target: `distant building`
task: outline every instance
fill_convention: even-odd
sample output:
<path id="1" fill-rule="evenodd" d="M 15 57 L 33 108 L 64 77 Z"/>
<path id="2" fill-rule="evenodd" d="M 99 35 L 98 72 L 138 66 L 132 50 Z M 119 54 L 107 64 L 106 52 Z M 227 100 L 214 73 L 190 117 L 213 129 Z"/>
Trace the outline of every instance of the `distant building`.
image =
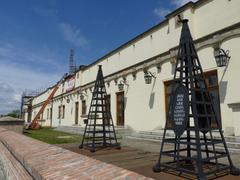
<path id="1" fill-rule="evenodd" d="M 79 68 L 77 72 L 64 81 L 40 118 L 40 123 L 44 126 L 84 126 L 83 118 L 85 120 L 91 100 L 91 93 L 97 73 L 98 65 L 101 64 L 103 69 L 108 95 L 110 99 L 113 119 L 116 126 L 133 128 L 132 129 L 138 131 L 149 131 L 163 128 L 166 120 L 166 115 L 170 93 L 170 83 L 173 78 L 173 74 L 176 60 L 177 48 L 180 38 L 181 24 L 177 21 L 182 18 L 189 19 L 189 24 L 195 44 L 204 72 L 208 88 L 215 104 L 215 108 L 221 120 L 222 126 L 226 135 L 235 135 L 240 136 L 240 126 L 239 122 L 240 112 L 240 97 L 239 93 L 240 75 L 240 9 L 240 1 L 234 0 L 200 0 L 195 3 L 190 2 L 167 15 L 165 20 L 117 48 L 91 64 Z M 40 95 L 33 97 L 30 106 L 24 106 L 24 117 L 26 122 L 33 119 L 43 103 L 47 98 L 53 88 L 51 88 Z M 217 67 L 215 56 L 221 48 L 229 52 L 230 59 L 227 67 Z M 144 77 L 146 71 L 152 72 L 157 77 L 152 79 L 152 84 L 145 84 Z M 118 86 L 123 81 L 127 82 L 123 86 L 123 91 L 119 91 Z"/>

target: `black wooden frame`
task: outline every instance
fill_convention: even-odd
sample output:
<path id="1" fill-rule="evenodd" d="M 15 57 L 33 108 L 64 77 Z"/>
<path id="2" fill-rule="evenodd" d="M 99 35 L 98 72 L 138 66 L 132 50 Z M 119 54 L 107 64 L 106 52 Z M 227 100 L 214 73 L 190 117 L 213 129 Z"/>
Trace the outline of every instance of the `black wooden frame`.
<path id="1" fill-rule="evenodd" d="M 99 65 L 98 73 L 97 76 L 93 93 L 92 94 L 92 98 L 87 119 L 84 133 L 81 145 L 80 144 L 79 148 L 86 148 L 90 150 L 91 152 L 95 152 L 96 150 L 108 147 L 115 147 L 120 150 L 120 145 L 117 141 L 117 139 L 114 126 L 112 117 L 111 112 L 109 108 L 109 101 L 106 99 L 107 95 L 102 71 L 102 67 L 103 66 Z"/>
<path id="2" fill-rule="evenodd" d="M 208 91 L 204 77 L 203 72 L 192 38 L 188 25 L 188 20 L 182 20 L 182 29 L 174 76 L 173 84 L 182 84 L 189 90 L 189 109 L 188 124 L 184 134 L 180 136 L 175 136 L 175 138 L 167 138 L 166 135 L 167 131 L 173 131 L 173 128 L 166 123 L 161 144 L 159 159 L 153 169 L 154 172 L 168 171 L 171 170 L 175 171 L 180 175 L 184 173 L 189 175 L 193 175 L 199 179 L 207 179 L 208 176 L 217 174 L 225 170 L 235 175 L 239 175 L 239 170 L 234 167 L 223 135 L 222 129 L 213 107 L 213 103 Z M 221 158 L 227 158 L 229 164 L 223 164 L 218 161 Z M 167 144 L 172 144 L 173 150 L 167 150 L 163 147 Z M 215 146 L 217 144 L 223 144 L 224 150 L 217 150 Z M 213 131 L 219 133 L 219 138 L 213 137 Z M 163 162 L 162 157 L 163 156 L 169 157 L 167 161 Z M 216 122 L 217 126 L 213 128 L 211 125 L 212 122 Z M 174 94 L 174 88 L 172 88 L 172 94 Z M 170 98 L 170 107 L 172 102 Z M 168 114 L 167 118 L 169 118 Z"/>

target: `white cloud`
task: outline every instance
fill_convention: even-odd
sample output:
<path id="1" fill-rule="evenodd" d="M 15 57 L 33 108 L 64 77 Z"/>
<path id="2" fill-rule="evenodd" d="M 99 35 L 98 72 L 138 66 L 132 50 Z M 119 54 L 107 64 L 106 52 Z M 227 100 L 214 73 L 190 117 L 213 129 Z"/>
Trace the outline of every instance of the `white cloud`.
<path id="1" fill-rule="evenodd" d="M 84 37 L 81 33 L 80 29 L 71 25 L 67 23 L 61 23 L 60 22 L 59 27 L 64 39 L 68 42 L 73 44 L 74 45 L 78 47 L 85 48 L 89 43 L 89 42 L 86 37 Z"/>
<path id="2" fill-rule="evenodd" d="M 19 109 L 21 100 L 21 95 L 24 90 L 28 89 L 35 90 L 41 87 L 47 87 L 57 82 L 61 76 L 61 74 L 51 73 L 37 72 L 33 70 L 35 69 L 26 69 L 18 67 L 12 65 L 8 65 L 0 63 L 0 114 L 4 114 L 10 112 L 10 111 L 15 109 Z"/>
<path id="3" fill-rule="evenodd" d="M 39 52 L 31 52 L 26 49 L 22 48 L 16 47 L 10 44 L 2 45 L 0 43 L 0 114 L 5 114 L 13 110 L 20 108 L 21 96 L 22 92 L 26 89 L 36 90 L 43 87 L 47 87 L 57 82 L 63 73 L 61 70 L 56 70 L 59 68 L 52 68 L 53 70 L 52 72 L 49 67 L 59 64 L 58 59 L 54 59 L 48 56 L 52 56 L 44 52 L 47 54 L 42 54 Z M 40 70 L 38 67 L 39 63 L 41 66 L 41 63 L 45 65 Z M 28 63 L 29 65 L 25 65 Z"/>
<path id="4" fill-rule="evenodd" d="M 154 11 L 153 11 L 155 15 L 159 18 L 164 18 L 170 11 L 171 10 L 161 7 L 157 8 L 155 8 Z"/>
<path id="5" fill-rule="evenodd" d="M 14 99 L 15 93 L 14 89 L 9 85 L 7 83 L 1 82 L 0 83 L 0 114 L 3 114 L 9 112 L 11 110 L 15 109 L 19 109 L 20 105 L 19 101 L 18 101 Z"/>
<path id="6" fill-rule="evenodd" d="M 173 10 L 166 8 L 165 8 L 161 6 L 156 8 L 153 11 L 154 14 L 159 18 L 164 18 L 164 17 Z M 177 8 L 184 5 L 185 4 L 191 1 L 194 2 L 195 2 L 199 0 L 170 0 L 170 4 L 173 6 L 175 7 L 173 8 Z"/>
<path id="7" fill-rule="evenodd" d="M 0 82 L 4 82 L 5 84 L 4 88 L 9 85 L 14 87 L 14 89 L 22 89 L 20 90 L 29 89 L 36 89 L 42 87 L 46 87 L 56 82 L 61 77 L 61 73 L 49 72 L 50 73 L 42 72 L 37 72 L 33 67 L 32 69 L 24 68 L 17 66 L 9 64 L 10 65 L 0 63 Z"/>
<path id="8" fill-rule="evenodd" d="M 172 2 L 171 3 L 177 7 L 178 7 L 182 6 L 191 1 L 194 2 L 198 1 L 196 0 L 171 0 Z"/>
<path id="9" fill-rule="evenodd" d="M 49 49 L 47 48 L 41 48 L 41 50 L 37 50 L 37 51 L 31 48 L 29 48 L 25 46 L 18 46 L 11 44 L 4 44 L 0 43 L 0 59 L 2 63 L 10 63 L 12 64 L 24 66 L 28 65 L 35 66 L 37 70 L 38 69 L 37 67 L 47 66 L 53 68 L 51 69 L 59 70 L 63 68 L 63 64 L 58 60 L 60 56 Z"/>

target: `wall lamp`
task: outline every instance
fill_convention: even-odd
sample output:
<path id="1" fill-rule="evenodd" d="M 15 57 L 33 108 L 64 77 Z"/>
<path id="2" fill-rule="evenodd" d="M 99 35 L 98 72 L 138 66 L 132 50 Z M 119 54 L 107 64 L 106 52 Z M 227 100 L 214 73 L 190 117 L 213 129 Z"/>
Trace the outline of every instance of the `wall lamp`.
<path id="1" fill-rule="evenodd" d="M 68 96 L 66 102 L 69 103 L 70 103 L 70 98 Z"/>
<path id="2" fill-rule="evenodd" d="M 80 93 L 80 100 L 83 101 L 85 96 L 87 96 L 87 94 L 83 92 L 78 92 L 79 95 Z"/>
<path id="3" fill-rule="evenodd" d="M 229 54 L 229 50 L 224 51 L 224 50 L 220 48 L 220 49 L 217 50 L 215 56 L 216 63 L 218 67 L 222 67 L 227 66 L 228 63 L 230 58 Z"/>
<path id="4" fill-rule="evenodd" d="M 152 80 L 152 78 L 155 78 L 156 79 L 155 73 L 153 73 L 149 71 L 144 71 L 144 75 L 145 83 L 147 84 L 151 84 Z"/>
<path id="5" fill-rule="evenodd" d="M 121 80 L 119 84 L 118 83 L 118 87 L 119 91 L 123 91 L 124 89 L 124 84 L 127 86 L 129 86 L 129 83 L 128 85 L 126 80 Z"/>
<path id="6" fill-rule="evenodd" d="M 88 95 L 84 93 L 80 93 L 80 100 L 83 101 L 85 97 L 89 96 Z"/>
<path id="7" fill-rule="evenodd" d="M 107 81 L 107 87 L 110 87 L 110 81 Z"/>

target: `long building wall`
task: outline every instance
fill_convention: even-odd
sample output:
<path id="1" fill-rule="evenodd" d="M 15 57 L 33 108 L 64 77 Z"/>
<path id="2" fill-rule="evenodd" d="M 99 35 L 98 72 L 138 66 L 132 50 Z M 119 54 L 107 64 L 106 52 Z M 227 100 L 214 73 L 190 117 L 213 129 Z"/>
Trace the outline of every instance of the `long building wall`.
<path id="1" fill-rule="evenodd" d="M 83 126 L 83 120 L 87 116 L 81 116 L 82 104 L 80 98 L 80 92 L 84 93 L 88 112 L 91 99 L 91 88 L 93 88 L 99 63 L 102 65 L 105 78 L 107 91 L 111 98 L 111 109 L 114 122 L 117 125 L 116 114 L 116 94 L 118 90 L 117 84 L 125 77 L 129 85 L 125 87 L 124 91 L 125 109 L 125 127 L 129 127 L 135 130 L 151 130 L 163 128 L 165 123 L 165 105 L 165 90 L 164 83 L 173 78 L 174 66 L 180 35 L 181 27 L 176 24 L 176 15 L 182 14 L 183 18 L 189 19 L 189 24 L 193 37 L 195 41 L 199 57 L 205 72 L 215 70 L 217 70 L 218 77 L 221 108 L 221 114 L 223 127 L 229 135 L 233 134 L 240 135 L 240 126 L 237 122 L 240 112 L 229 105 L 240 102 L 240 98 L 237 87 L 239 83 L 240 51 L 239 53 L 240 37 L 240 1 L 234 0 L 201 0 L 196 3 L 190 3 L 169 14 L 163 22 L 135 38 L 84 69 L 80 69 L 75 75 L 75 89 L 66 93 L 67 81 L 61 84 L 52 101 L 46 108 L 42 116 L 45 121 L 42 121 L 43 125 L 50 125 L 54 126 L 65 125 L 75 125 L 75 119 L 76 102 L 79 102 L 79 110 L 78 125 Z M 226 68 L 217 68 L 214 56 L 214 49 L 217 46 L 229 51 L 231 58 L 229 64 Z M 33 104 L 32 120 L 42 104 L 50 94 L 53 87 L 49 90 L 33 99 Z M 156 80 L 150 85 L 145 85 L 143 69 L 147 69 L 156 74 Z M 58 116 L 59 106 L 65 105 L 65 113 L 64 118 Z M 48 112 L 52 107 L 52 119 L 51 121 Z M 136 79 L 132 76 L 136 73 Z"/>

